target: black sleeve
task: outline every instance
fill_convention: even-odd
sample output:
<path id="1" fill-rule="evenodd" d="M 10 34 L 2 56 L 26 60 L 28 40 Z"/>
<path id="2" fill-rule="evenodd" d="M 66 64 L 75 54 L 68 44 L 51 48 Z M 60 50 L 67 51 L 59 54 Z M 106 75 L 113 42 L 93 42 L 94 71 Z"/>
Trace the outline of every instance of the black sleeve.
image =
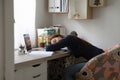
<path id="1" fill-rule="evenodd" d="M 69 36 L 68 36 L 64 38 L 58 42 L 54 44 L 49 44 L 51 45 L 46 46 L 46 51 L 54 51 L 62 49 L 60 48 L 68 47 L 69 46 L 71 37 Z"/>

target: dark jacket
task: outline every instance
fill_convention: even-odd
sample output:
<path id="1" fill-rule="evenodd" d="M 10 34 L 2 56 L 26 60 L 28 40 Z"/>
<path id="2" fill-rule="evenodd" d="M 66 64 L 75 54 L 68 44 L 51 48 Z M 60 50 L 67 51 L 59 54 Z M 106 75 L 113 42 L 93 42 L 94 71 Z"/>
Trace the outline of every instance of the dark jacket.
<path id="1" fill-rule="evenodd" d="M 64 38 L 58 42 L 54 44 L 49 44 L 51 45 L 46 46 L 46 51 L 53 51 L 60 50 L 62 48 L 66 47 L 70 50 L 71 54 L 75 56 L 76 58 L 81 56 L 89 60 L 90 59 L 95 56 L 104 52 L 102 49 L 98 48 L 87 42 L 77 37 L 70 35 L 68 35 L 68 36 Z"/>

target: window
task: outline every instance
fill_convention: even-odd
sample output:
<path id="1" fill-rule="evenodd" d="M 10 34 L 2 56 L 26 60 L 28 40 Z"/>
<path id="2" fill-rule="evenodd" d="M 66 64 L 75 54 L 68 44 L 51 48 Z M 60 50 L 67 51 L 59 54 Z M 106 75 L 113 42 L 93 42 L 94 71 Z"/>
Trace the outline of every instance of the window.
<path id="1" fill-rule="evenodd" d="M 15 47 L 13 48 L 17 49 L 19 49 L 17 48 L 21 45 L 20 44 L 24 45 L 24 41 L 23 34 L 27 34 L 25 33 L 29 34 L 33 45 L 35 42 L 35 13 L 36 9 L 35 11 L 36 7 L 36 0 L 14 0 L 14 14 L 15 22 L 14 27 L 15 25 L 14 30 L 14 45 Z"/>

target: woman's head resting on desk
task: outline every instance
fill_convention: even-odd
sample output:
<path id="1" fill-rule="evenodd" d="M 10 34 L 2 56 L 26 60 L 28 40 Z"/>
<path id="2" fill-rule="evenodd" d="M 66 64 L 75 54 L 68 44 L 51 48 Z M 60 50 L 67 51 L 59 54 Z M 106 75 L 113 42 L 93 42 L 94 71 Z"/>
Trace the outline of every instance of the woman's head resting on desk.
<path id="1" fill-rule="evenodd" d="M 59 41 L 63 39 L 64 38 L 66 38 L 62 35 L 58 34 L 55 35 L 54 35 L 50 38 L 50 42 L 51 46 L 49 44 L 49 48 L 47 49 L 49 49 L 53 48 L 54 50 L 53 51 L 57 50 L 68 51 L 67 47 L 60 47 L 61 46 L 57 44 L 54 43 L 59 43 Z M 59 46 L 59 47 L 52 47 L 55 45 Z M 64 45 L 63 43 L 62 45 Z M 61 42 L 60 43 L 61 45 Z M 60 49 L 57 49 L 58 48 Z"/>
<path id="2" fill-rule="evenodd" d="M 55 34 L 57 35 L 53 35 L 50 39 L 50 44 L 54 44 L 58 42 L 65 37 L 59 34 Z M 70 35 L 75 36 L 77 37 L 78 35 L 76 31 L 72 31 L 70 34 Z"/>
<path id="3" fill-rule="evenodd" d="M 57 43 L 59 41 L 64 38 L 62 35 L 58 34 L 57 35 L 53 35 L 50 39 L 50 43 L 53 44 Z"/>

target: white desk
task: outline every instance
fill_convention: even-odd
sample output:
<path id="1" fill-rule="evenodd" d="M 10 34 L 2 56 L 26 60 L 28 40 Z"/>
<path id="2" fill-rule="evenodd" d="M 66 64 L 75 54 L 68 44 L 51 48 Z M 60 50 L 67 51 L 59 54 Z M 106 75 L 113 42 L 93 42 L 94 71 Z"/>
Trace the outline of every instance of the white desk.
<path id="1" fill-rule="evenodd" d="M 41 62 L 54 59 L 64 57 L 70 55 L 68 54 L 69 52 L 58 51 L 54 52 L 38 51 L 33 53 L 32 52 L 28 54 L 20 55 L 16 53 L 15 54 L 14 62 L 15 66 L 16 67 L 20 67 L 26 65 L 31 65 L 29 64 L 33 63 Z"/>
<path id="2" fill-rule="evenodd" d="M 69 55 L 68 52 L 59 51 L 53 52 L 39 51 L 35 51 L 33 52 L 32 52 L 28 54 L 20 55 L 16 52 L 15 53 L 14 63 L 15 65 L 15 80 L 47 80 L 47 61 L 50 60 L 51 60 L 67 56 Z"/>

